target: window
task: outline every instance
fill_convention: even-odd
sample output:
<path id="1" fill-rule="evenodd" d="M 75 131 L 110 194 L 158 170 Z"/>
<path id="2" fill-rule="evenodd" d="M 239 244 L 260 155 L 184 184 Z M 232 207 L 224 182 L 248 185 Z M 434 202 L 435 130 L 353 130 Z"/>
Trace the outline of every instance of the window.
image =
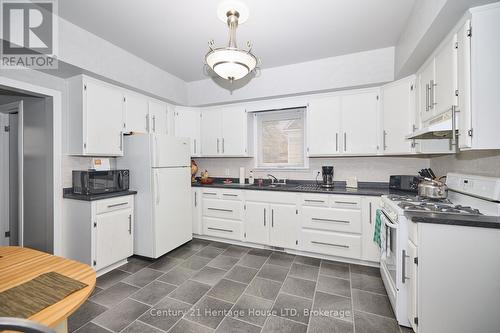
<path id="1" fill-rule="evenodd" d="M 257 143 L 257 168 L 302 168 L 306 167 L 305 150 L 304 119 L 305 108 L 295 108 L 286 110 L 262 112 L 256 113 Z"/>

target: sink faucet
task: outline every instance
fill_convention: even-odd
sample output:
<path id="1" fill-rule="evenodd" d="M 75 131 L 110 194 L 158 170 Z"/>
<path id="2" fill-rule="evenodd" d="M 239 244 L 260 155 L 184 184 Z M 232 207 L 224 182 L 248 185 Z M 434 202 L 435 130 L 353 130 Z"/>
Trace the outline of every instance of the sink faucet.
<path id="1" fill-rule="evenodd" d="M 286 182 L 286 178 L 283 178 L 281 181 L 277 178 L 271 174 L 268 174 L 267 177 L 271 179 L 272 184 L 284 184 L 285 186 Z"/>

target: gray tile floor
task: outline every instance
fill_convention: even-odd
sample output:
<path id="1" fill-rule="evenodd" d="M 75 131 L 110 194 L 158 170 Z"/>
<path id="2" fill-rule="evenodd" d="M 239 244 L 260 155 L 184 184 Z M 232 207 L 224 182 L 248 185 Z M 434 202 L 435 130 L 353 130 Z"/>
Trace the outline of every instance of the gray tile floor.
<path id="1" fill-rule="evenodd" d="M 77 312 L 69 318 L 69 330 L 80 333 L 91 332 L 146 332 L 151 333 L 174 332 L 246 332 L 250 333 L 267 332 L 308 332 L 407 333 L 412 331 L 397 325 L 378 270 L 374 268 L 292 255 L 284 253 L 255 249 L 216 242 L 195 239 L 154 261 L 134 257 L 126 264 L 98 278 L 96 290 Z"/>

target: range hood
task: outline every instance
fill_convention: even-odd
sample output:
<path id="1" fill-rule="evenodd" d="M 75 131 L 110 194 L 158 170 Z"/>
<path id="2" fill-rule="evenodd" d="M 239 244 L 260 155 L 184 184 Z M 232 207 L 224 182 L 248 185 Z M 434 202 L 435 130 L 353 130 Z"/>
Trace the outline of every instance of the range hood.
<path id="1" fill-rule="evenodd" d="M 453 139 L 456 134 L 456 118 L 455 106 L 452 109 L 432 119 L 425 124 L 424 123 L 424 127 L 415 131 L 406 137 L 406 139 Z"/>

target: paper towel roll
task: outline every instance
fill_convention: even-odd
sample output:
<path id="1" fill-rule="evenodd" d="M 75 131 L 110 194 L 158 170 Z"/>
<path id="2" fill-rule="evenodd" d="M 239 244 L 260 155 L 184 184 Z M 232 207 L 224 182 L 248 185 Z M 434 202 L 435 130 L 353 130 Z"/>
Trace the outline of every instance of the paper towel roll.
<path id="1" fill-rule="evenodd" d="M 240 167 L 239 174 L 239 182 L 240 184 L 244 184 L 245 182 L 245 169 L 244 167 Z"/>

